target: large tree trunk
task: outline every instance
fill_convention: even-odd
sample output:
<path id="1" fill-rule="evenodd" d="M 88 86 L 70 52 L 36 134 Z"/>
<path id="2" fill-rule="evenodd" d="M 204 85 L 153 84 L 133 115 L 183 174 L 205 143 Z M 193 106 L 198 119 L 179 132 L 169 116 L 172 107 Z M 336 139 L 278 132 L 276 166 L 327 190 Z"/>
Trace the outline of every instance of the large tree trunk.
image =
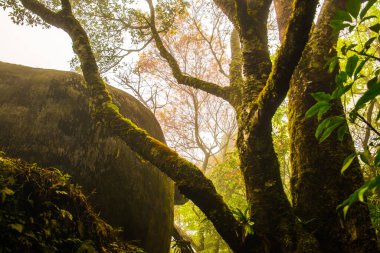
<path id="1" fill-rule="evenodd" d="M 375 233 L 372 228 L 367 207 L 363 204 L 356 204 L 349 209 L 347 219 L 343 219 L 336 209 L 338 205 L 363 183 L 363 179 L 358 161 L 354 161 L 349 169 L 342 176 L 340 172 L 343 160 L 349 155 L 355 152 L 351 135 L 346 135 L 343 141 L 338 141 L 336 135 L 332 134 L 327 140 L 319 145 L 314 134 L 319 123 L 316 118 L 305 119 L 305 112 L 316 102 L 311 96 L 312 92 L 323 91 L 330 93 L 334 88 L 334 74 L 330 74 L 325 67 L 326 58 L 335 54 L 333 47 L 336 43 L 338 36 L 333 34 L 329 25 L 336 10 L 344 5 L 344 1 L 326 0 L 319 18 L 318 23 L 315 27 L 298 66 L 293 75 L 289 95 L 289 126 L 291 145 L 292 178 L 291 182 L 293 203 L 296 214 L 304 223 L 308 230 L 313 232 L 319 242 L 323 252 L 377 252 Z M 327 116 L 344 115 L 343 107 L 340 101 L 333 106 Z"/>

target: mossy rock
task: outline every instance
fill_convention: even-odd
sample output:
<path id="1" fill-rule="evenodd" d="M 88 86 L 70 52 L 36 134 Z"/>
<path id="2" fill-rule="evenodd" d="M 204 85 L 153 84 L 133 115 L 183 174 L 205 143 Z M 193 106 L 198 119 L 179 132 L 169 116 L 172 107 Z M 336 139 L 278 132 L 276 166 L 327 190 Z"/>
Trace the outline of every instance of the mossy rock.
<path id="1" fill-rule="evenodd" d="M 0 150 L 0 252 L 60 252 L 64 253 L 81 252 L 144 252 L 137 247 L 126 243 L 118 238 L 119 232 L 106 223 L 92 210 L 79 186 L 72 184 L 68 176 L 57 169 L 51 168 L 43 169 L 34 164 L 29 164 L 19 159 L 13 159 L 6 156 Z"/>
<path id="2" fill-rule="evenodd" d="M 126 240 L 133 240 L 150 253 L 168 253 L 173 222 L 174 191 L 173 182 L 156 168 L 140 158 L 119 138 L 111 133 L 101 124 L 93 120 L 89 108 L 90 98 L 81 75 L 70 72 L 32 68 L 0 62 L 0 148 L 13 157 L 18 157 L 30 163 L 37 163 L 44 167 L 54 167 L 71 175 L 74 182 L 80 184 L 97 212 L 112 226 L 124 229 L 123 235 Z M 159 140 L 164 141 L 163 133 L 153 114 L 133 97 L 118 89 L 110 86 L 108 88 L 121 113 Z"/>

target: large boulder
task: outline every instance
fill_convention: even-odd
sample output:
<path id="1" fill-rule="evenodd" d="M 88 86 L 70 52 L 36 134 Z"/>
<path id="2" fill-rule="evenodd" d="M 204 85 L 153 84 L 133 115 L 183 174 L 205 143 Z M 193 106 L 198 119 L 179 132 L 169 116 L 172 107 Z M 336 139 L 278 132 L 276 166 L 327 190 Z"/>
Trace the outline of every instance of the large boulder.
<path id="1" fill-rule="evenodd" d="M 125 143 L 111 134 L 101 125 L 93 121 L 89 109 L 89 96 L 81 75 L 70 72 L 32 68 L 0 62 L 0 147 L 9 155 L 21 158 L 29 162 L 35 162 L 44 167 L 56 167 L 72 175 L 73 181 L 82 185 L 91 202 L 103 218 L 112 225 L 124 229 L 126 239 L 136 241 L 150 253 L 159 253 L 168 252 L 173 221 L 173 183 L 157 169 L 131 151 Z M 164 141 L 161 129 L 153 114 L 134 98 L 123 91 L 109 86 L 108 88 L 121 113 L 159 140 Z"/>

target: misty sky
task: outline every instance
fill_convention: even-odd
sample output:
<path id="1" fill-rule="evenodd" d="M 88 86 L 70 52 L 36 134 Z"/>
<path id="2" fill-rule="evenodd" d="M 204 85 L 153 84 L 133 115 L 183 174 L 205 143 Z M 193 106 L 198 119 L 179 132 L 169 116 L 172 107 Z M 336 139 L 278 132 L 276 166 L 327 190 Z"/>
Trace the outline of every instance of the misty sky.
<path id="1" fill-rule="evenodd" d="M 71 46 L 71 41 L 68 35 L 64 32 L 56 28 L 44 29 L 40 27 L 20 26 L 13 24 L 11 20 L 7 15 L 5 11 L 0 10 L 0 61 L 36 67 L 64 70 L 70 70 L 69 61 L 73 56 L 73 52 Z"/>

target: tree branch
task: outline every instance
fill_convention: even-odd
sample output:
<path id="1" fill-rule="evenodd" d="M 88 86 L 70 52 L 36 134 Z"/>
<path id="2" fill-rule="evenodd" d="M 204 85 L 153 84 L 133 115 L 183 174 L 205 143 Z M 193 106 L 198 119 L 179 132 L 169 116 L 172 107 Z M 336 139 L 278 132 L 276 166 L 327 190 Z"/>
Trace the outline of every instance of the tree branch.
<path id="1" fill-rule="evenodd" d="M 227 17 L 235 27 L 237 26 L 237 22 L 235 14 L 236 12 L 235 4 L 233 0 L 213 0 L 213 1 Z"/>
<path id="2" fill-rule="evenodd" d="M 304 48 L 308 40 L 310 31 L 318 2 L 317 0 L 295 0 L 293 7 L 294 11 L 288 25 L 286 35 L 274 64 L 270 75 L 263 90 L 261 92 L 258 99 L 253 107 L 250 114 L 254 114 L 261 115 L 266 118 L 271 118 L 285 97 L 289 89 L 289 85 L 292 74 L 300 59 Z"/>
<path id="3" fill-rule="evenodd" d="M 232 104 L 233 101 L 230 99 L 232 91 L 231 87 L 223 87 L 216 84 L 199 79 L 182 73 L 182 72 L 176 60 L 170 52 L 166 48 L 163 43 L 157 30 L 155 24 L 155 13 L 153 4 L 151 0 L 145 0 L 148 2 L 150 10 L 150 20 L 148 21 L 152 31 L 152 35 L 156 43 L 156 46 L 159 51 L 161 56 L 166 60 L 170 67 L 174 76 L 178 83 L 202 90 L 216 96 L 224 99 Z"/>
<path id="4" fill-rule="evenodd" d="M 117 107 L 112 102 L 112 100 L 106 88 L 104 80 L 100 76 L 98 68 L 89 40 L 85 31 L 76 18 L 71 14 L 61 15 L 57 19 L 57 15 L 49 10 L 39 2 L 35 0 L 20 0 L 24 7 L 43 18 L 45 22 L 62 29 L 68 33 L 73 42 L 73 49 L 79 58 L 84 77 L 91 95 L 91 108 L 93 111 L 95 119 L 100 121 L 107 126 L 111 131 L 128 144 L 130 148 L 142 157 L 158 168 L 176 182 L 178 187 L 183 194 L 194 202 L 205 214 L 214 225 L 216 229 L 233 250 L 238 252 L 241 247 L 242 236 L 241 231 L 241 225 L 237 222 L 232 213 L 224 202 L 221 196 L 217 193 L 215 188 L 211 181 L 205 177 L 201 171 L 193 164 L 182 158 L 175 152 L 162 143 L 148 135 L 146 131 L 137 127 L 134 123 L 120 114 Z"/>

